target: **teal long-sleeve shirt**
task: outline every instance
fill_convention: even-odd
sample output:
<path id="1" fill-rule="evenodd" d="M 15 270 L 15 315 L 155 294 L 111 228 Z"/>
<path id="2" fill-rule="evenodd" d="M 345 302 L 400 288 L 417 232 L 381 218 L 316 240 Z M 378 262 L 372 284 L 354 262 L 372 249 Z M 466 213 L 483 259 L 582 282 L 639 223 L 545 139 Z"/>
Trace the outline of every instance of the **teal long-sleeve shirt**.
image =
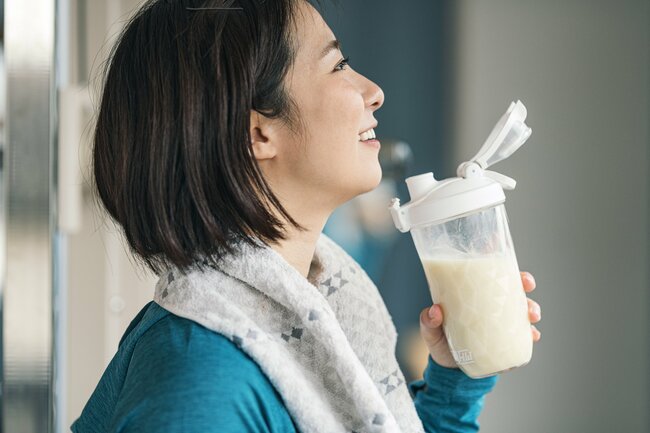
<path id="1" fill-rule="evenodd" d="M 147 433 L 151 432 L 188 433 L 298 433 L 297 429 L 280 396 L 258 365 L 246 354 L 225 337 L 194 322 L 174 315 L 152 301 L 146 305 L 134 319 L 121 339 L 118 350 L 106 369 L 80 416 L 71 426 L 73 433 Z M 450 369 L 438 365 L 430 358 L 423 379 L 409 384 L 417 412 L 427 432 L 478 432 L 477 418 L 483 406 L 484 396 L 494 387 L 498 376 L 481 379 L 471 379 L 458 369 Z"/>

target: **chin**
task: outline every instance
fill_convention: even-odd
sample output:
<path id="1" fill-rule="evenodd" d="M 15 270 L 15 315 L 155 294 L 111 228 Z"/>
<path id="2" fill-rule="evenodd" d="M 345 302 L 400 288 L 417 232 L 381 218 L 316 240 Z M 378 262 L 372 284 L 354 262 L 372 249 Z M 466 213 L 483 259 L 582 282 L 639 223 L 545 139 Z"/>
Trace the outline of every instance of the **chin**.
<path id="1" fill-rule="evenodd" d="M 378 162 L 375 167 L 362 173 L 360 172 L 358 176 L 353 179 L 347 179 L 345 187 L 338 189 L 343 194 L 338 196 L 338 206 L 358 196 L 374 190 L 380 183 L 382 179 L 382 172 L 381 167 Z"/>
<path id="2" fill-rule="evenodd" d="M 373 190 L 379 185 L 382 179 L 382 175 L 383 175 L 381 167 L 378 162 L 376 169 L 369 173 L 365 179 L 364 185 L 361 189 L 356 195 L 364 194 Z"/>

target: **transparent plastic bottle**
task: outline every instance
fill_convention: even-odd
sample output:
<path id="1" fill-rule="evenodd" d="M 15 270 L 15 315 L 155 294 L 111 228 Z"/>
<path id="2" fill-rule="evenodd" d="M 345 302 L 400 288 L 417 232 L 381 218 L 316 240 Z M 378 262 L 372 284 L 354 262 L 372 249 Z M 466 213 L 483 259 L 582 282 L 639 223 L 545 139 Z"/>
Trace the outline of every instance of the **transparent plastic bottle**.
<path id="1" fill-rule="evenodd" d="M 490 376 L 527 364 L 531 359 L 533 345 L 526 298 L 509 229 L 503 189 L 514 189 L 516 182 L 506 176 L 486 170 L 490 165 L 508 157 L 528 139 L 532 130 L 525 124 L 526 110 L 520 101 L 510 105 L 476 156 L 458 167 L 458 177 L 437 181 L 431 172 L 406 179 L 412 201 L 400 207 L 398 198 L 393 199 L 390 208 L 396 227 L 403 232 L 410 231 L 424 269 L 433 301 L 441 306 L 444 314 L 443 328 L 453 356 L 458 366 L 470 377 L 479 378 Z"/>

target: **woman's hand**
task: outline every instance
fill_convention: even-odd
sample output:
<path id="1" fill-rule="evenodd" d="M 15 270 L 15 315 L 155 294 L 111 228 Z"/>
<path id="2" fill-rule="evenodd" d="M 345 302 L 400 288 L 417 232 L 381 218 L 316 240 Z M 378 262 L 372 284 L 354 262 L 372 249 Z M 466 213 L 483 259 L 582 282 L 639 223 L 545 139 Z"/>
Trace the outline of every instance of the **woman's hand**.
<path id="1" fill-rule="evenodd" d="M 439 365 L 450 368 L 458 368 L 451 353 L 445 336 L 442 328 L 443 318 L 443 314 L 442 310 L 438 304 L 434 304 L 432 307 L 423 309 L 420 315 L 420 332 L 434 361 Z M 541 307 L 534 301 L 527 297 L 529 321 L 532 323 L 538 323 L 541 319 Z M 532 292 L 536 286 L 535 280 L 531 274 L 527 272 L 521 272 L 524 291 L 528 293 Z M 532 338 L 535 343 L 540 340 L 541 334 L 534 325 L 531 325 Z"/>

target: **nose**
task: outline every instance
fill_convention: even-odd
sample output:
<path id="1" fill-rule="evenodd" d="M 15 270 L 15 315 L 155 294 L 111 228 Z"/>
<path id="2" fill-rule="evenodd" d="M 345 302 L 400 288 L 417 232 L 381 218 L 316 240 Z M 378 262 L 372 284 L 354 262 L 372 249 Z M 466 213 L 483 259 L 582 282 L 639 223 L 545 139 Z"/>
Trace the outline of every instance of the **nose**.
<path id="1" fill-rule="evenodd" d="M 383 90 L 376 84 L 372 81 L 366 78 L 367 84 L 365 93 L 364 98 L 366 102 L 366 106 L 370 108 L 373 112 L 380 108 L 383 104 L 385 96 Z"/>

